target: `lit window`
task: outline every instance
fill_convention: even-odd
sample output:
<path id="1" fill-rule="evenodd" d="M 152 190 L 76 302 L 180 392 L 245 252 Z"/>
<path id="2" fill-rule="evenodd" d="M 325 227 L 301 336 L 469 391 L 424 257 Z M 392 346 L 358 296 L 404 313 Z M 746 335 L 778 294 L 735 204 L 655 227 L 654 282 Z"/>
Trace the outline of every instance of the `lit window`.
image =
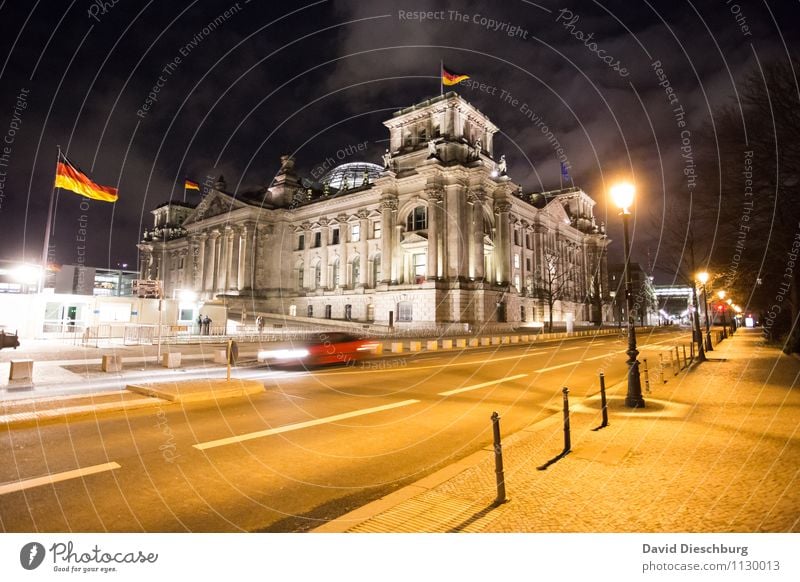
<path id="1" fill-rule="evenodd" d="M 514 268 L 520 268 L 520 255 L 518 254 L 514 254 L 514 258 L 513 260 L 514 264 Z"/>
<path id="2" fill-rule="evenodd" d="M 360 226 L 361 225 L 355 224 L 351 226 L 351 240 L 352 242 L 356 242 L 360 241 Z"/>
<path id="3" fill-rule="evenodd" d="M 519 293 L 520 291 L 521 293 L 520 277 L 517 273 L 515 276 L 514 274 L 514 285 Z"/>
<path id="4" fill-rule="evenodd" d="M 416 280 L 424 279 L 426 275 L 426 253 L 417 253 L 412 256 L 413 262 L 413 274 Z"/>
<path id="5" fill-rule="evenodd" d="M 406 230 L 410 232 L 419 230 L 423 230 L 427 228 L 427 209 L 423 206 L 418 206 L 411 212 L 409 214 L 407 219 Z"/>

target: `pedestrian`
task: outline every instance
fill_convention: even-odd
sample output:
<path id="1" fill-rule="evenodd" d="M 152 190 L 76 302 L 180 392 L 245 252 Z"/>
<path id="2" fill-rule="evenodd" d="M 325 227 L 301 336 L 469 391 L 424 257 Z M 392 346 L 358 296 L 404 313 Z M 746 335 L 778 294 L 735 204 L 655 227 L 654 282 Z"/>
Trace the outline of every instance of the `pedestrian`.
<path id="1" fill-rule="evenodd" d="M 199 314 L 197 319 L 198 331 L 198 335 L 201 335 L 203 331 L 203 318 L 202 314 Z"/>
<path id="2" fill-rule="evenodd" d="M 210 326 L 212 322 L 211 317 L 210 319 L 208 315 L 206 315 L 203 320 L 203 325 L 204 329 L 203 333 L 206 335 L 210 335 Z"/>
<path id="3" fill-rule="evenodd" d="M 256 322 L 259 334 L 263 332 L 264 325 L 264 321 L 263 317 L 259 315 L 256 320 Z"/>

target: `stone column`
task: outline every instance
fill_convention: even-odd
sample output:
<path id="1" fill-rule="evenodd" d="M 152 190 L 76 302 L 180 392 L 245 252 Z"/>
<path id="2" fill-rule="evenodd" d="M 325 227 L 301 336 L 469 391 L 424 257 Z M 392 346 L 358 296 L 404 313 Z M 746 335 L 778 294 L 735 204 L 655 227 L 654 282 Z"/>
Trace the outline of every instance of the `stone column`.
<path id="1" fill-rule="evenodd" d="M 398 200 L 394 196 L 381 199 L 382 225 L 381 257 L 382 279 L 381 283 L 397 284 L 397 266 L 394 259 L 395 220 L 398 207 Z"/>
<path id="2" fill-rule="evenodd" d="M 254 257 L 255 251 L 254 244 L 255 226 L 251 223 L 247 223 L 243 226 L 242 233 L 242 241 L 243 245 L 239 255 L 242 259 L 243 267 L 240 282 L 240 290 L 245 289 L 251 289 L 254 287 L 253 274 Z"/>
<path id="3" fill-rule="evenodd" d="M 207 235 L 203 233 L 194 237 L 193 266 L 192 288 L 198 293 L 202 293 L 204 287 L 203 283 L 203 273 L 205 258 L 205 247 Z"/>
<path id="4" fill-rule="evenodd" d="M 399 224 L 395 224 L 394 229 L 392 251 L 392 281 L 399 283 L 410 283 L 406 276 L 407 271 L 404 267 L 404 254 L 400 242 L 402 239 L 402 232 L 403 226 Z"/>
<path id="5" fill-rule="evenodd" d="M 324 289 L 328 287 L 329 276 L 328 253 L 329 223 L 327 219 L 324 218 L 319 221 L 321 225 L 321 246 L 320 250 L 321 262 L 321 274 L 320 287 Z"/>
<path id="6" fill-rule="evenodd" d="M 359 221 L 360 234 L 359 245 L 359 252 L 360 270 L 357 282 L 353 282 L 360 287 L 366 287 L 368 280 L 368 271 L 371 270 L 368 254 L 368 226 L 369 228 L 368 214 L 366 210 L 360 210 L 357 214 Z"/>
<path id="7" fill-rule="evenodd" d="M 497 224 L 497 241 L 495 245 L 495 268 L 497 279 L 501 285 L 509 283 L 509 276 L 511 255 L 509 242 L 510 232 L 509 213 L 512 205 L 506 200 L 501 199 L 495 202 L 495 209 Z"/>
<path id="8" fill-rule="evenodd" d="M 220 234 L 216 231 L 211 231 L 209 234 L 206 242 L 208 247 L 205 254 L 206 256 L 206 266 L 204 272 L 204 289 L 212 296 L 213 296 L 215 289 L 217 263 L 217 241 Z"/>
<path id="9" fill-rule="evenodd" d="M 428 237 L 427 258 L 426 267 L 427 271 L 426 275 L 427 279 L 434 280 L 438 278 L 439 274 L 439 263 L 441 258 L 439 255 L 439 242 L 441 219 L 441 207 L 444 193 L 442 189 L 433 187 L 426 190 L 429 202 L 428 211 Z"/>
<path id="10" fill-rule="evenodd" d="M 314 289 L 314 276 L 312 268 L 310 258 L 311 247 L 313 243 L 311 233 L 309 222 L 304 222 L 301 226 L 303 230 L 304 241 L 303 264 L 304 272 L 303 289 Z"/>
<path id="11" fill-rule="evenodd" d="M 468 193 L 468 202 L 472 204 L 472 214 L 470 222 L 472 227 L 470 243 L 470 270 L 472 277 L 476 280 L 481 280 L 485 278 L 484 267 L 484 242 L 483 219 L 483 204 L 484 196 L 482 192 L 478 191 Z"/>
<path id="12" fill-rule="evenodd" d="M 239 227 L 235 227 L 232 234 L 233 238 L 232 243 L 232 254 L 230 271 L 229 276 L 229 289 L 236 291 L 239 287 L 238 283 L 239 279 L 240 255 L 240 246 L 241 236 Z"/>
<path id="13" fill-rule="evenodd" d="M 237 236 L 237 257 L 238 259 L 236 268 L 237 276 L 235 281 L 237 290 L 240 291 L 244 289 L 246 277 L 245 274 L 245 268 L 247 248 L 247 228 L 243 226 L 238 229 Z"/>
<path id="14" fill-rule="evenodd" d="M 348 224 L 344 216 L 338 217 L 339 239 L 339 287 L 346 288 L 355 286 L 350 277 L 349 264 L 347 249 L 347 234 Z M 334 220 L 334 225 L 338 222 Z"/>
<path id="15" fill-rule="evenodd" d="M 232 227 L 226 227 L 224 240 L 225 248 L 225 253 L 224 268 L 222 280 L 222 290 L 226 293 L 231 287 L 233 268 L 233 243 L 234 233 Z"/>

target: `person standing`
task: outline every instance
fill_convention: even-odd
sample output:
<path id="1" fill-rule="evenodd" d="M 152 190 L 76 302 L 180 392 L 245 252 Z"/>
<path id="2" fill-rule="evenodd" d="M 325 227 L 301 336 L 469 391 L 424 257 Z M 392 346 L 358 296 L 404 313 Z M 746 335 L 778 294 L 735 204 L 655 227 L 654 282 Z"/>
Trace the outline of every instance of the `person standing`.
<path id="1" fill-rule="evenodd" d="M 203 326 L 204 330 L 203 331 L 204 335 L 210 335 L 210 327 L 212 320 L 208 317 L 210 316 L 206 315 L 203 320 Z"/>
<path id="2" fill-rule="evenodd" d="M 200 336 L 203 332 L 203 318 L 202 314 L 199 314 L 197 320 L 198 331 L 197 332 Z"/>
<path id="3" fill-rule="evenodd" d="M 259 334 L 263 333 L 264 323 L 264 321 L 263 316 L 259 315 L 257 318 L 256 322 Z"/>

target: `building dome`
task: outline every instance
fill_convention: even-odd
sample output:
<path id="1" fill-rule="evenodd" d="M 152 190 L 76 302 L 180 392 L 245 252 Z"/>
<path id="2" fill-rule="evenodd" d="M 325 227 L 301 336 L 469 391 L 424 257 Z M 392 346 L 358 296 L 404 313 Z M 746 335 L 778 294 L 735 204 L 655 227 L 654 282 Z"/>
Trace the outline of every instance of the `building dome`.
<path id="1" fill-rule="evenodd" d="M 320 181 L 324 185 L 328 185 L 329 188 L 339 190 L 357 188 L 366 184 L 371 184 L 385 169 L 376 164 L 363 162 L 352 162 L 343 164 L 335 167 L 323 176 Z"/>

